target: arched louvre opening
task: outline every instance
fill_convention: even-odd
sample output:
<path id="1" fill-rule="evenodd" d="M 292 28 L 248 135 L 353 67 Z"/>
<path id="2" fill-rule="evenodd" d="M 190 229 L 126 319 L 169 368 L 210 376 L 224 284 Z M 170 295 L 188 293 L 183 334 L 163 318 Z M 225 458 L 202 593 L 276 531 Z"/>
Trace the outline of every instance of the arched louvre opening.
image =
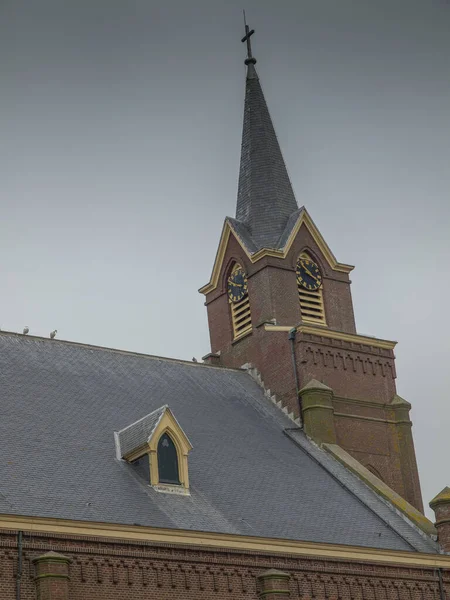
<path id="1" fill-rule="evenodd" d="M 161 437 L 158 443 L 157 453 L 158 461 L 159 482 L 162 483 L 179 485 L 180 483 L 177 451 L 174 443 L 170 436 L 165 432 Z"/>
<path id="2" fill-rule="evenodd" d="M 323 298 L 323 291 L 322 286 L 315 290 L 306 290 L 297 279 L 298 291 L 302 320 L 307 323 L 312 323 L 326 325 L 326 321 Z M 302 252 L 299 258 L 299 261 L 304 260 L 312 261 L 312 259 L 306 252 Z"/>
<path id="3" fill-rule="evenodd" d="M 233 268 L 228 279 L 228 295 L 231 313 L 233 330 L 233 338 L 236 339 L 246 334 L 252 330 L 250 303 L 248 294 L 246 273 L 240 264 L 236 263 Z"/>

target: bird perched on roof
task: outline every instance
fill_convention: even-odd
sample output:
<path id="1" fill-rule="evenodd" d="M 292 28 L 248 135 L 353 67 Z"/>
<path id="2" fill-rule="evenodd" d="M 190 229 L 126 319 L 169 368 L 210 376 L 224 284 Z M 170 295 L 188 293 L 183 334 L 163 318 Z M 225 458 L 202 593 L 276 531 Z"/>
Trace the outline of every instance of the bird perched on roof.
<path id="1" fill-rule="evenodd" d="M 194 363 L 198 362 L 196 358 L 194 356 L 192 359 L 192 362 L 196 362 Z"/>
<path id="2" fill-rule="evenodd" d="M 50 333 L 50 338 L 53 339 L 55 338 L 57 331 L 56 329 Z"/>
<path id="3" fill-rule="evenodd" d="M 25 326 L 23 330 L 23 334 L 25 335 L 29 333 L 29 327 L 27 326 Z"/>

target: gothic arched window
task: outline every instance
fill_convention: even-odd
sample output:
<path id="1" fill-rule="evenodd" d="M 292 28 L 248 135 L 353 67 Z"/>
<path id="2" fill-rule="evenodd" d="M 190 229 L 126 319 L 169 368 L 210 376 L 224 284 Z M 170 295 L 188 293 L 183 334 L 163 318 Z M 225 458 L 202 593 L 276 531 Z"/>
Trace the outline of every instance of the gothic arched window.
<path id="1" fill-rule="evenodd" d="M 252 326 L 250 306 L 248 291 L 248 287 L 247 276 L 243 268 L 239 263 L 235 263 L 227 280 L 227 291 L 231 312 L 234 341 L 252 331 Z"/>
<path id="2" fill-rule="evenodd" d="M 307 323 L 326 325 L 325 311 L 323 297 L 323 286 L 312 290 L 303 286 L 298 276 L 297 277 L 297 284 L 302 320 Z M 308 268 L 308 265 L 315 264 L 306 252 L 302 252 L 299 257 L 297 263 L 297 272 L 303 262 Z"/>
<path id="3" fill-rule="evenodd" d="M 180 483 L 177 451 L 174 443 L 170 436 L 165 432 L 161 437 L 158 443 L 157 452 L 158 462 L 159 482 L 162 483 L 179 485 Z"/>

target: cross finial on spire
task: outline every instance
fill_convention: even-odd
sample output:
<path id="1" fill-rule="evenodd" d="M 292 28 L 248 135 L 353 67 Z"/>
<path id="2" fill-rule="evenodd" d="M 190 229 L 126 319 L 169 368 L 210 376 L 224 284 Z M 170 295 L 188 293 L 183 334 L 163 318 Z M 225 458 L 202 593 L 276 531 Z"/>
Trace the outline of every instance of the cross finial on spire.
<path id="1" fill-rule="evenodd" d="M 251 42 L 250 37 L 255 33 L 254 29 L 250 30 L 250 29 L 246 22 L 245 11 L 244 9 L 243 14 L 244 14 L 245 36 L 241 40 L 242 43 L 247 42 L 247 57 L 245 61 L 245 65 L 256 64 L 256 59 L 252 56 Z"/>

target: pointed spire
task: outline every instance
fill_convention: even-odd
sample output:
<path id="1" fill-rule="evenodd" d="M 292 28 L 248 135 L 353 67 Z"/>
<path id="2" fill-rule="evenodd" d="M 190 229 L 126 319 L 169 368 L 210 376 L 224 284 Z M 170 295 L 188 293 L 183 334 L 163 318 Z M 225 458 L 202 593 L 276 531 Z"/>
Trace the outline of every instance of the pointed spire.
<path id="1" fill-rule="evenodd" d="M 245 105 L 237 204 L 236 219 L 245 224 L 257 248 L 277 248 L 289 218 L 298 208 L 290 181 L 271 119 L 255 67 L 256 60 L 252 53 L 250 38 L 254 32 L 245 24 L 246 35 L 240 40 L 247 43 L 247 57 L 245 61 L 247 68 Z"/>

